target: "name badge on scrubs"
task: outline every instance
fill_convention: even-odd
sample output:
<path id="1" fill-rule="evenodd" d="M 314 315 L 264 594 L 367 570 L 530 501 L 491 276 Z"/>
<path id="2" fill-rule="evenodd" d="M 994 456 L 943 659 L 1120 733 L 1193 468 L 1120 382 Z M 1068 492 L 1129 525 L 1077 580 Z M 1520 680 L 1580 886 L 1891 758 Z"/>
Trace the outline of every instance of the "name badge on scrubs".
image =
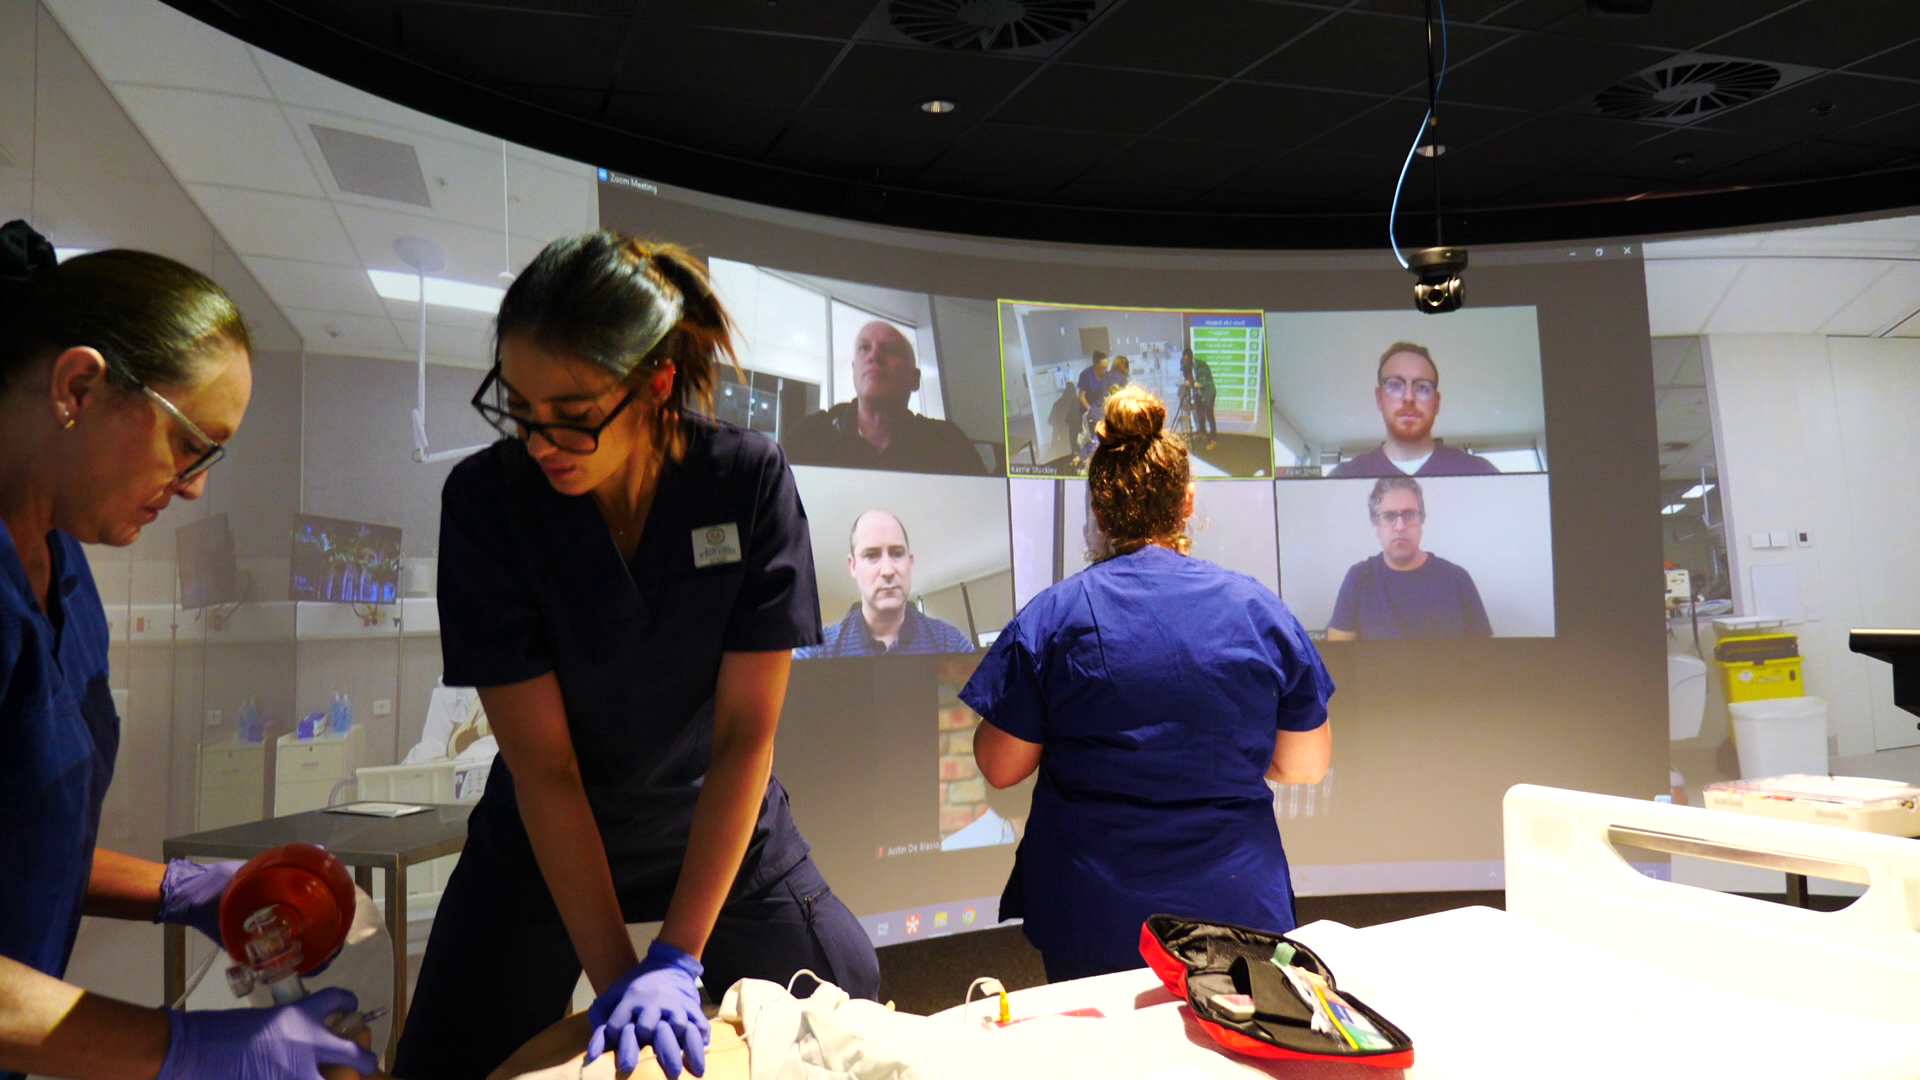
<path id="1" fill-rule="evenodd" d="M 742 554 L 737 524 L 729 523 L 696 528 L 692 532 L 692 543 L 695 568 L 700 568 L 741 562 Z"/>

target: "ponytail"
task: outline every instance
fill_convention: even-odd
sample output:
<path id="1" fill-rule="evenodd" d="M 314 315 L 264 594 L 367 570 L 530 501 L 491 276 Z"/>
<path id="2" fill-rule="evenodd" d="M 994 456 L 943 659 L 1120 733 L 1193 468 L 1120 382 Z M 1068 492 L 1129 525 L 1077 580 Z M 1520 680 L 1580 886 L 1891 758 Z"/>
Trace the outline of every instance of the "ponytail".
<path id="1" fill-rule="evenodd" d="M 1089 494 L 1093 511 L 1111 543 L 1112 555 L 1125 555 L 1157 542 L 1185 554 L 1191 549 L 1185 533 L 1185 500 L 1190 477 L 1189 455 L 1183 438 L 1165 430 L 1166 406 L 1142 387 L 1124 387 L 1107 397 L 1104 417 L 1096 429 L 1100 441 L 1089 463 Z"/>
<path id="2" fill-rule="evenodd" d="M 735 366 L 734 323 L 714 292 L 707 271 L 693 255 L 680 245 L 650 242 L 606 230 L 595 230 L 549 243 L 508 289 L 495 323 L 496 364 L 500 341 L 511 334 L 525 335 L 547 349 L 591 363 L 636 389 L 669 364 L 674 367 L 673 385 L 652 418 L 656 450 L 677 460 L 686 449 L 682 420 L 689 414 L 712 415 L 714 384 L 722 361 Z"/>

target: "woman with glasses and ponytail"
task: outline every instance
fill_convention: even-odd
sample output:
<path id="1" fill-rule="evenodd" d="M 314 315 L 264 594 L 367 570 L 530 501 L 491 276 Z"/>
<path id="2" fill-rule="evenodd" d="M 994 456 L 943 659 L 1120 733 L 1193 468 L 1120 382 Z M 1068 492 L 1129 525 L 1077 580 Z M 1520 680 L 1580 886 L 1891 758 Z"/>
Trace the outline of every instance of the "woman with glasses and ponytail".
<path id="1" fill-rule="evenodd" d="M 1049 980 L 1060 981 L 1140 967 L 1141 925 L 1152 914 L 1176 915 L 1284 933 L 1295 926 L 1290 876 L 1265 779 L 1288 784 L 1317 783 L 1327 771 L 1332 747 L 1327 706 L 1334 687 L 1306 632 L 1274 592 L 1252 579 L 1188 556 L 1187 524 L 1195 506 L 1187 448 L 1179 435 L 1165 431 L 1165 406 L 1142 388 L 1125 388 L 1107 398 L 1088 475 L 1091 514 L 1102 536 L 1095 564 L 1039 594 L 1005 627 L 959 697 L 983 717 L 974 739 L 975 758 L 987 783 L 1003 789 L 1039 771 L 1030 816 L 1000 908 L 1000 918 L 1024 917 L 1024 933 L 1042 954 Z"/>
<path id="2" fill-rule="evenodd" d="M 439 907 L 393 1072 L 410 1080 L 481 1077 L 564 1014 L 583 968 L 595 991 L 589 1057 L 611 1050 L 624 1073 L 649 1044 L 667 1075 L 703 1074 L 707 1031 L 697 979 L 714 998 L 741 976 L 785 982 L 804 968 L 862 998 L 878 993 L 878 961 L 864 933 L 815 868 L 770 765 L 793 649 L 821 641 L 808 525 L 783 454 L 773 441 L 709 418 L 717 365 L 731 360 L 732 326 L 702 267 L 682 248 L 596 231 L 550 243 L 508 288 L 495 323 L 496 359 L 473 404 L 506 438 L 456 466 L 443 491 L 438 594 L 446 684 L 477 686 L 501 754 L 470 820 L 468 842 Z M 642 957 L 631 944 L 626 923 L 664 924 Z"/>
<path id="3" fill-rule="evenodd" d="M 321 1064 L 374 1072 L 378 1063 L 369 1051 L 324 1029 L 327 1015 L 358 1008 L 350 992 L 329 989 L 291 1006 L 189 1013 L 137 1007 L 62 982 L 83 914 L 194 925 L 219 943 L 218 904 L 238 864 L 154 863 L 96 848 L 102 805 L 116 760 L 121 728 L 108 685 L 108 622 L 81 544 L 130 546 L 175 498 L 197 499 L 244 415 L 252 389 L 248 332 L 235 304 L 205 275 L 159 255 L 127 250 L 100 251 L 59 262 L 47 241 L 20 220 L 0 227 L 0 1080 L 28 1073 L 77 1078 L 226 1076 L 262 1080 L 318 1080 Z"/>

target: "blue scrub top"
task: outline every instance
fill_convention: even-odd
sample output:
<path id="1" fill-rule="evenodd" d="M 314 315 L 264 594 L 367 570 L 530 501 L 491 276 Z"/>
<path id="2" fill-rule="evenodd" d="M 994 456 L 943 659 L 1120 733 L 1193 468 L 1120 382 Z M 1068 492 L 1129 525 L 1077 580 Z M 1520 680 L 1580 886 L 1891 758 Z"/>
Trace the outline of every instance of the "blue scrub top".
<path id="1" fill-rule="evenodd" d="M 1151 914 L 1164 913 L 1284 932 L 1294 926 L 1289 870 L 1264 777 L 1279 731 L 1310 731 L 1325 723 L 1333 685 L 1304 629 L 1276 595 L 1252 579 L 1157 546 L 1097 564 L 1036 596 L 998 638 L 959 697 L 996 727 L 1043 748 L 1031 813 L 1001 917 L 1025 916 L 1025 934 L 1047 955 L 1049 970 L 1119 970 L 1141 966 L 1137 946 L 1141 923 Z"/>
<path id="2" fill-rule="evenodd" d="M 104 610 L 80 544 L 57 529 L 48 535 L 52 567 L 47 613 L 40 612 L 10 533 L 0 524 L 0 882 L 0 954 L 47 974 L 62 978 L 71 955 L 88 886 L 103 801 L 111 779 L 120 733 L 108 682 L 108 629 Z"/>
<path id="3" fill-rule="evenodd" d="M 503 440 L 457 465 L 444 486 L 437 589 L 446 684 L 497 687 L 553 673 L 558 679 L 581 776 L 617 878 L 679 865 L 711 751 L 713 702 L 723 651 L 786 651 L 820 641 L 820 619 L 807 520 L 783 454 L 772 440 L 722 423 L 688 419 L 686 456 L 664 466 L 635 557 L 625 565 L 592 498 L 557 493 L 518 440 Z M 748 856 L 760 879 L 788 870 L 806 855 L 777 779 L 771 781 Z M 478 808 L 490 825 L 522 831 L 511 773 L 498 757 Z"/>

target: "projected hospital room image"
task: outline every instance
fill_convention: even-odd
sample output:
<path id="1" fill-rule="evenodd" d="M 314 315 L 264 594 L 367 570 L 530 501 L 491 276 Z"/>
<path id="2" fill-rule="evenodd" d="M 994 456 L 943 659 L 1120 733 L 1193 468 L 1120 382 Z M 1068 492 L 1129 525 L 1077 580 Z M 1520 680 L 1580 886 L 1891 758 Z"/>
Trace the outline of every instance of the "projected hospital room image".
<path id="1" fill-rule="evenodd" d="M 1260 312 L 1129 309 L 1001 301 L 1000 329 L 1010 473 L 1016 475 L 1084 475 L 1095 443 L 1094 427 L 1106 397 L 1123 385 L 1144 387 L 1167 406 L 1166 428 L 1187 438 L 1195 478 L 1270 476 L 1265 403 L 1265 330 Z"/>

